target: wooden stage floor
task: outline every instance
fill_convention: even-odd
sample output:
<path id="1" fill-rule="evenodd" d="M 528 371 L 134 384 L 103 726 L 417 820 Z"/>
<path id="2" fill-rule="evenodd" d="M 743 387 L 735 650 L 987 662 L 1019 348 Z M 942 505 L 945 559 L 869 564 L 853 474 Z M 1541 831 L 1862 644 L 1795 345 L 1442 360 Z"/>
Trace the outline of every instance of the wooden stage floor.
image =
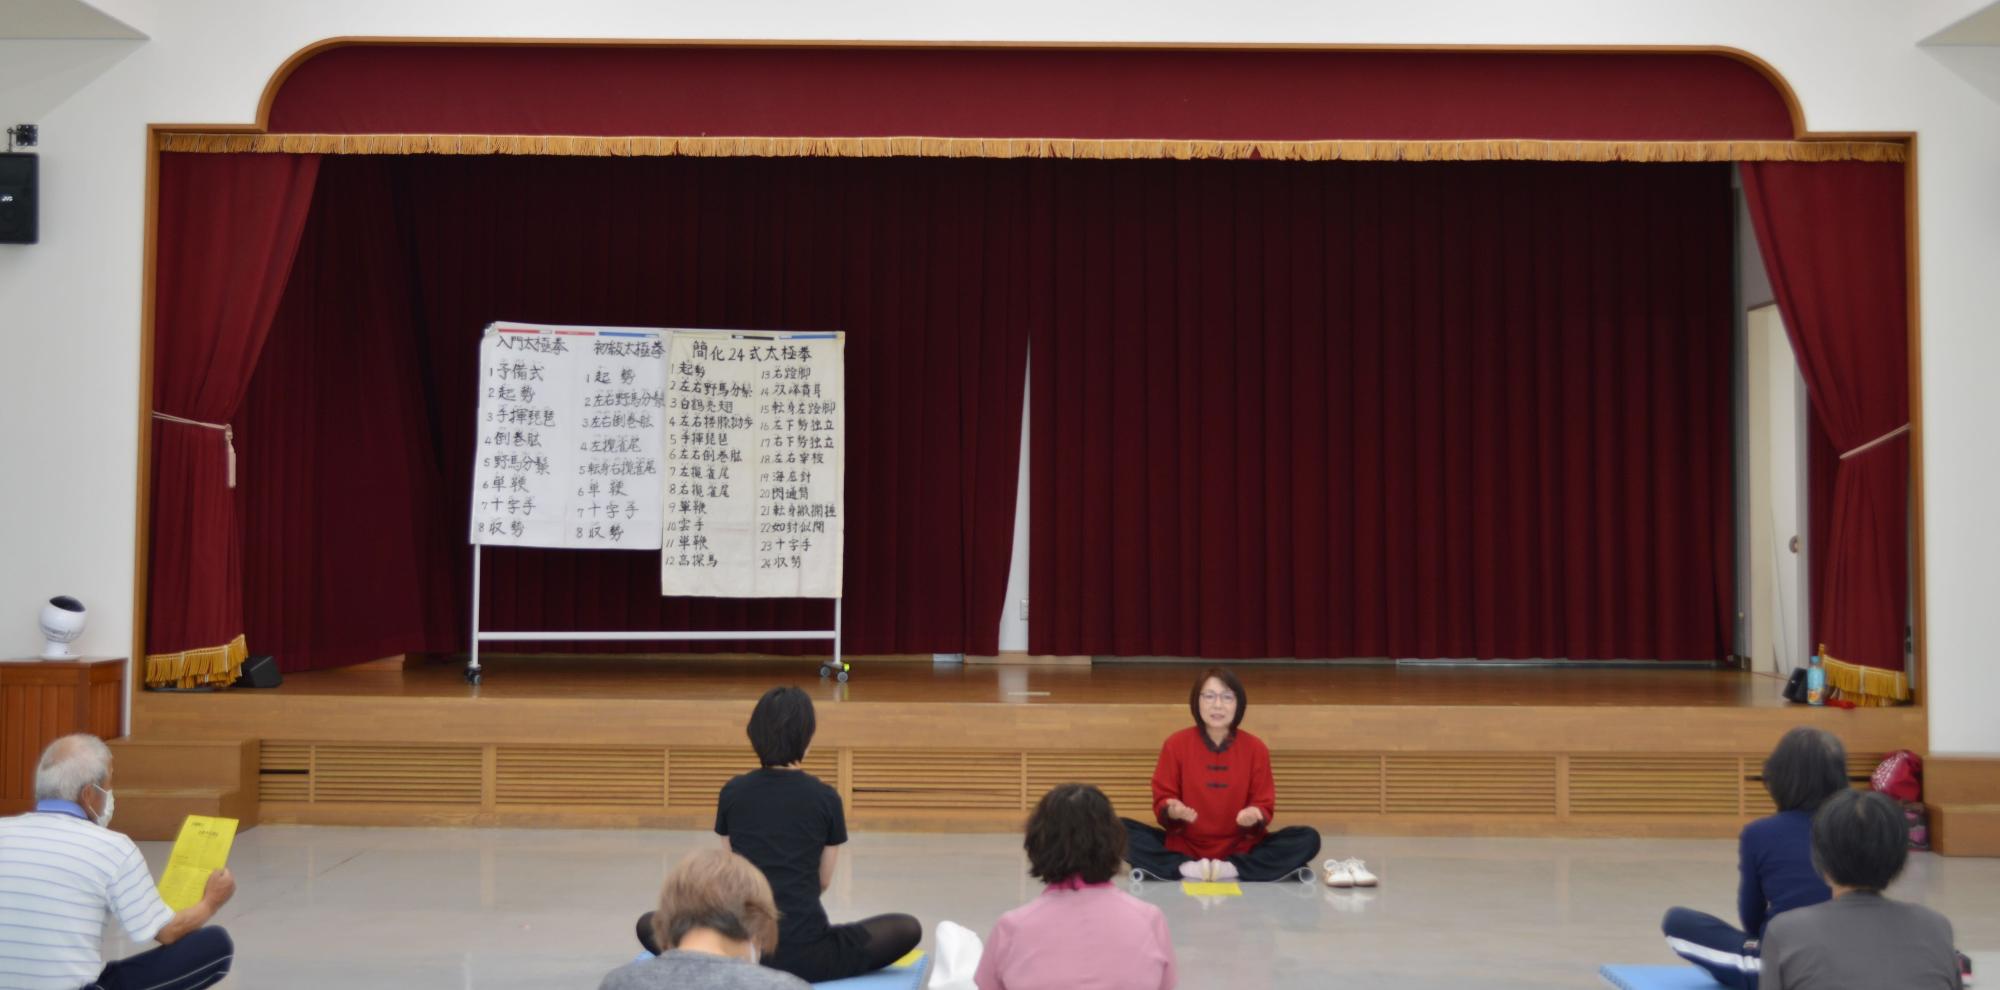
<path id="1" fill-rule="evenodd" d="M 465 684 L 459 663 L 410 661 L 290 675 L 272 694 L 411 698 L 753 700 L 771 686 L 790 683 L 809 689 L 818 700 L 840 703 L 1183 704 L 1201 664 L 1104 662 L 1093 665 L 962 664 L 860 659 L 846 684 L 817 678 L 815 661 L 488 656 L 481 686 Z M 1784 708 L 1778 677 L 1695 665 L 1623 666 L 1505 666 L 1290 663 L 1234 664 L 1255 709 L 1264 705 L 1338 705 L 1465 706 L 1504 705 L 1607 706 L 1634 705 L 1743 708 Z"/>
<path id="2" fill-rule="evenodd" d="M 754 765 L 743 728 L 754 699 L 775 683 L 803 685 L 817 701 L 819 730 L 809 767 L 840 789 L 857 824 L 931 830 L 1009 830 L 1046 787 L 1070 779 L 1099 783 L 1126 814 L 1146 814 L 1148 777 L 1161 738 L 1190 722 L 1186 697 L 1196 664 L 1103 662 L 1092 666 L 954 665 L 859 658 L 848 684 L 817 678 L 815 661 L 616 658 L 488 657 L 482 685 L 465 684 L 459 664 L 411 661 L 288 676 L 282 688 L 203 694 L 143 693 L 134 706 L 135 739 L 143 746 L 250 744 L 243 789 L 257 791 L 263 820 L 334 824 L 454 824 L 697 827 L 706 824 L 719 783 Z M 1767 806 L 1757 777 L 1763 753 L 1793 724 L 1821 725 L 1846 741 L 1858 774 L 1891 749 L 1925 750 L 1923 709 L 1809 709 L 1782 702 L 1776 677 L 1701 667 L 1497 666 L 1234 664 L 1250 698 L 1245 727 L 1271 744 L 1282 815 L 1330 830 L 1436 834 L 1726 835 Z"/>

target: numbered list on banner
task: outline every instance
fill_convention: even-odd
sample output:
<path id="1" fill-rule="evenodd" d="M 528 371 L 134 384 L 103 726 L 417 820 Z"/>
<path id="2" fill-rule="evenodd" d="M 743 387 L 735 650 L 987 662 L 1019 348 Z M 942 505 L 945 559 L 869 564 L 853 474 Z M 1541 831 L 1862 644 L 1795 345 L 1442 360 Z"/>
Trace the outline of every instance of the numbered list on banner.
<path id="1" fill-rule="evenodd" d="M 843 541 L 844 340 L 836 335 L 756 335 L 681 331 L 672 336 L 667 363 L 667 413 L 662 551 L 662 594 L 741 597 L 838 597 L 841 593 Z"/>
<path id="2" fill-rule="evenodd" d="M 663 331 L 544 327 L 522 324 L 494 324 L 481 346 L 482 385 L 472 518 L 474 542 L 489 545 L 649 550 L 660 546 L 661 435 L 665 404 Z"/>
<path id="3" fill-rule="evenodd" d="M 575 338 L 541 333 L 506 333 L 489 330 L 481 345 L 481 380 L 472 513 L 472 542 L 490 545 L 564 546 L 568 457 L 569 416 L 574 408 L 575 377 L 571 372 Z"/>
<path id="4" fill-rule="evenodd" d="M 579 393 L 576 481 L 570 508 L 569 547 L 648 550 L 661 545 L 659 490 L 664 409 L 664 346 L 660 332 L 600 330 L 590 343 Z"/>

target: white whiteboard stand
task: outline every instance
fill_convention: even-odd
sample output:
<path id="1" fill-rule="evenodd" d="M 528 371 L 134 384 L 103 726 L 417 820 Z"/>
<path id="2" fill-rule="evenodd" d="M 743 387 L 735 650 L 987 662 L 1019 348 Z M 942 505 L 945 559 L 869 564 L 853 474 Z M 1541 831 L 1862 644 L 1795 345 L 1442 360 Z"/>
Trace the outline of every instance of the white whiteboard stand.
<path id="1" fill-rule="evenodd" d="M 823 678 L 832 675 L 842 682 L 849 680 L 850 665 L 843 661 L 842 626 L 842 598 L 834 598 L 833 626 L 832 630 L 676 631 L 484 631 L 480 627 L 482 544 L 473 542 L 470 649 L 464 676 L 468 683 L 478 685 L 483 677 L 479 651 L 481 642 L 518 642 L 564 640 L 578 641 L 675 642 L 741 640 L 786 641 L 832 641 L 832 659 L 819 667 L 819 675 Z"/>

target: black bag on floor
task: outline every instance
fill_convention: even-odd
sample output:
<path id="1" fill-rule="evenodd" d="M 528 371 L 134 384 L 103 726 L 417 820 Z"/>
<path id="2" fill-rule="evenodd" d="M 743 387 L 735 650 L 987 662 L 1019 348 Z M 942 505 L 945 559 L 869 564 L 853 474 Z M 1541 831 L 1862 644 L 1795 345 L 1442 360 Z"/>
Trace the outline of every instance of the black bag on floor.
<path id="1" fill-rule="evenodd" d="M 1807 671 L 1804 667 L 1793 670 L 1783 691 L 1783 697 L 1792 702 L 1802 704 L 1807 703 L 1808 697 L 1806 683 Z"/>

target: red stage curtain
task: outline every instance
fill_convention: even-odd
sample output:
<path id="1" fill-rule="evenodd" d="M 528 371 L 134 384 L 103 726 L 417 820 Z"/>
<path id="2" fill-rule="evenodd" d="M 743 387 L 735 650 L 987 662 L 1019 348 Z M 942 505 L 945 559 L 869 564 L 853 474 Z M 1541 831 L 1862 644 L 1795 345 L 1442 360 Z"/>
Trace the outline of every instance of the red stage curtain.
<path id="1" fill-rule="evenodd" d="M 644 135 L 1009 137 L 1220 141 L 1353 139 L 1414 140 L 1552 139 L 1602 141 L 1791 140 L 1793 115 L 1772 82 L 1743 60 L 1720 54 L 1473 52 L 945 49 L 353 44 L 316 52 L 283 81 L 272 103 L 268 127 L 276 132 Z"/>
<path id="2" fill-rule="evenodd" d="M 1032 259 L 1026 162 L 971 161 L 442 158 L 331 158 L 305 250 L 314 270 L 299 270 L 256 387 L 260 416 L 289 416 L 282 435 L 312 450 L 261 459 L 249 532 L 263 575 L 295 574 L 287 560 L 312 560 L 311 585 L 252 595 L 250 620 L 289 669 L 342 664 L 407 650 L 458 650 L 466 647 L 470 548 L 466 547 L 479 333 L 493 319 L 608 325 L 848 331 L 847 649 L 859 653 L 994 652 L 1011 548 Z M 826 628 L 832 617 L 825 601 L 661 598 L 655 553 L 500 549 L 485 554 L 483 626 L 492 629 Z M 628 646 L 624 648 L 818 652 L 822 643 Z M 417 566 L 438 585 L 389 572 Z"/>
<path id="3" fill-rule="evenodd" d="M 1054 245 L 1051 300 L 1032 340 L 1032 653 L 1212 656 L 1717 659 L 1730 652 L 1734 626 L 1731 404 L 1731 198 L 1727 166 L 1480 164 L 1105 163 L 1077 163 L 1050 173 L 1052 206 L 1037 237 Z"/>
<path id="4" fill-rule="evenodd" d="M 1910 448 L 1904 428 L 1909 425 L 1905 173 L 1903 165 L 1845 162 L 1816 164 L 1746 163 L 1742 166 L 1746 198 L 1779 307 L 1800 362 L 1813 408 L 1838 454 L 1827 541 L 1813 550 L 1826 560 L 1821 596 L 1822 631 L 1831 681 L 1851 695 L 1876 701 L 1906 701 L 1910 695 L 1903 661 L 1908 589 L 1907 494 Z"/>
<path id="5" fill-rule="evenodd" d="M 318 156 L 162 154 L 159 160 L 154 352 L 153 412 L 205 424 L 227 424 L 234 418 L 259 357 L 289 274 L 319 168 Z M 222 430 L 156 418 L 152 426 L 147 683 L 186 683 L 233 678 L 244 656 L 241 567 L 235 504 L 229 487 L 234 458 Z"/>
<path id="6" fill-rule="evenodd" d="M 1828 555 L 1824 548 L 1830 547 L 1832 509 L 1840 452 L 1829 438 L 1819 416 L 1812 411 L 1809 402 L 1807 420 L 1808 506 L 1807 535 L 1808 559 L 1808 589 L 1810 641 L 1804 648 L 1813 649 L 1823 641 L 1826 618 L 1823 593 Z"/>
<path id="7" fill-rule="evenodd" d="M 409 651 L 454 649 L 458 599 L 452 592 L 434 438 L 418 354 L 421 344 L 402 207 L 395 201 L 392 159 L 361 157 L 326 161 L 287 291 L 240 413 L 245 482 L 236 490 L 246 535 L 244 557 L 245 622 L 249 643 L 291 671 L 338 665 Z"/>

